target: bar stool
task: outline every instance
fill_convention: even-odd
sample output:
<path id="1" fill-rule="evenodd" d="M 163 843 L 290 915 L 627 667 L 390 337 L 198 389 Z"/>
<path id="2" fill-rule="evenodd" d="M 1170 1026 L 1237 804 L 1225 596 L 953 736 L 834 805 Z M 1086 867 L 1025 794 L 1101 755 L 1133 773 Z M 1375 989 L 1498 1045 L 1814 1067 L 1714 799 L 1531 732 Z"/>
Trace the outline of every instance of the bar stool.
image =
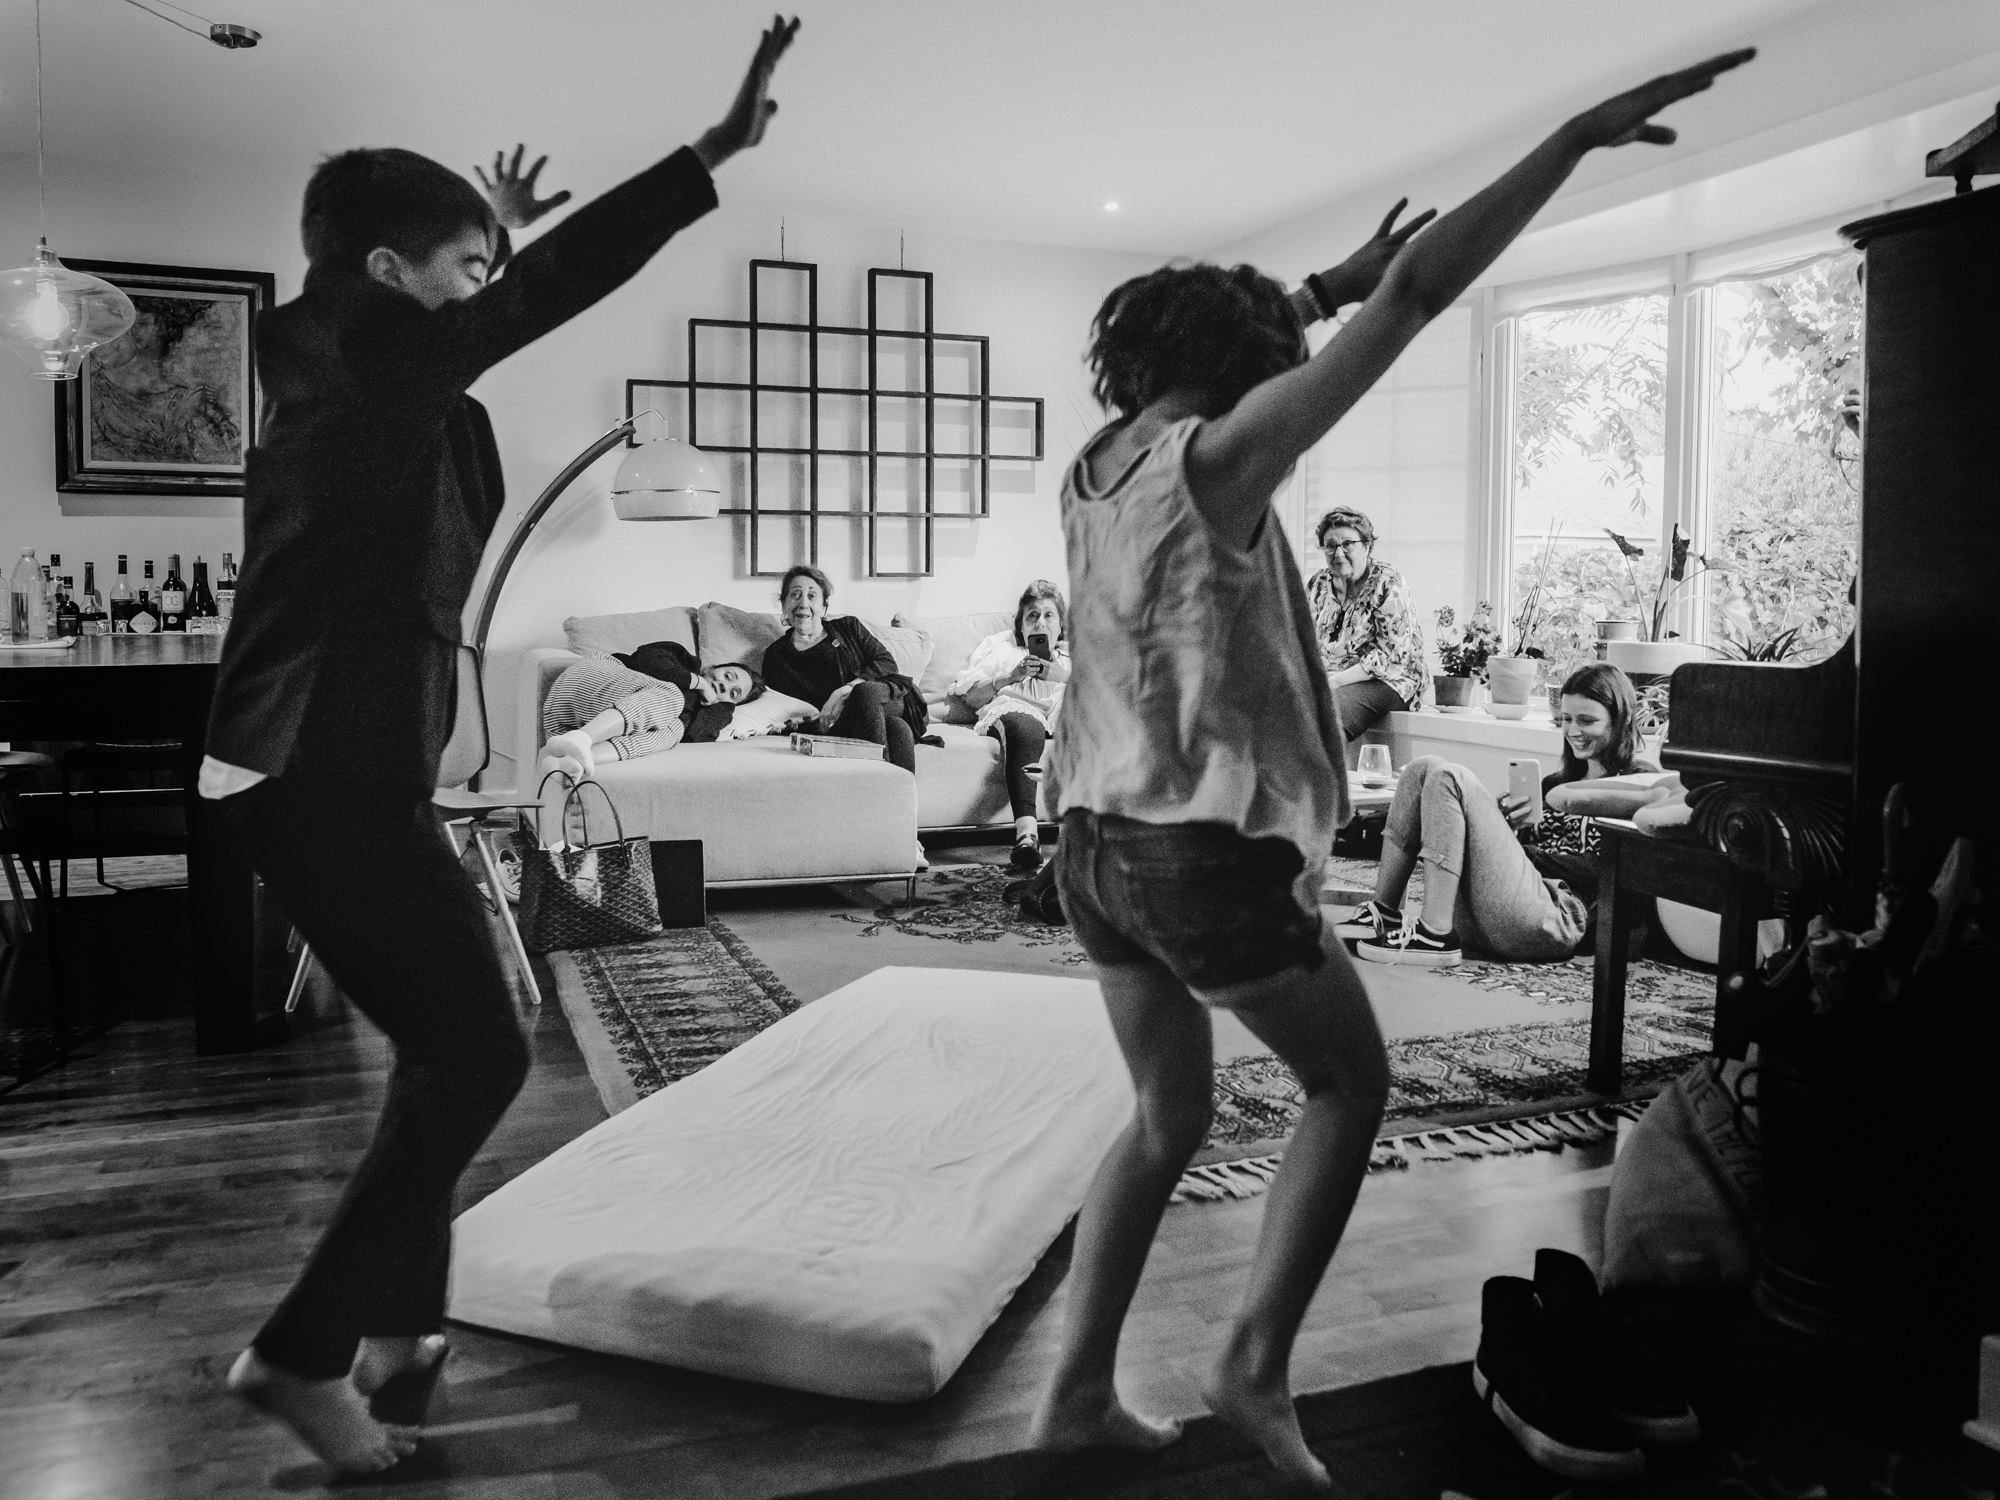
<path id="1" fill-rule="evenodd" d="M 65 751 L 61 761 L 61 817 L 55 854 L 60 864 L 59 899 L 67 900 L 72 776 L 83 776 L 91 799 L 93 850 L 98 884 L 108 886 L 104 866 L 103 789 L 101 781 L 108 773 L 145 774 L 149 780 L 160 771 L 177 772 L 182 768 L 183 746 L 179 740 L 143 740 L 135 741 L 97 741 Z M 185 836 L 176 842 L 179 849 L 185 850 Z"/>
<path id="2" fill-rule="evenodd" d="M 24 940 L 37 932 L 36 907 L 48 947 L 54 1043 L 58 1060 L 66 1060 L 68 1015 L 67 1000 L 62 978 L 59 930 L 46 876 L 48 834 L 24 825 L 17 798 L 22 783 L 35 773 L 55 770 L 57 762 L 44 753 L 8 750 L 0 753 L 0 860 L 12 899 L 8 920 L 0 930 L 0 966 L 10 965 Z M 32 904 L 22 890 L 23 872 L 33 896 Z"/>

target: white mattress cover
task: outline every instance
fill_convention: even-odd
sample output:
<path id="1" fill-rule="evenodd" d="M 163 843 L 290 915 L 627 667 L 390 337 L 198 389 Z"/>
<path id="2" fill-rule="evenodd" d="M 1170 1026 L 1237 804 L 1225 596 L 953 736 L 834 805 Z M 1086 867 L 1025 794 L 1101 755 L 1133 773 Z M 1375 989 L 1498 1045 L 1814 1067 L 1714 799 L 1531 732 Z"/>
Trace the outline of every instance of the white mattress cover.
<path id="1" fill-rule="evenodd" d="M 467 1211 L 455 1222 L 451 1318 L 571 1345 L 833 1395 L 888 1401 L 924 1399 L 943 1386 L 1077 1208 L 1104 1153 L 1131 1114 L 1132 1091 L 1094 983 L 1072 979 L 958 970 L 883 968 L 804 1007 L 712 1065 L 597 1126 Z"/>

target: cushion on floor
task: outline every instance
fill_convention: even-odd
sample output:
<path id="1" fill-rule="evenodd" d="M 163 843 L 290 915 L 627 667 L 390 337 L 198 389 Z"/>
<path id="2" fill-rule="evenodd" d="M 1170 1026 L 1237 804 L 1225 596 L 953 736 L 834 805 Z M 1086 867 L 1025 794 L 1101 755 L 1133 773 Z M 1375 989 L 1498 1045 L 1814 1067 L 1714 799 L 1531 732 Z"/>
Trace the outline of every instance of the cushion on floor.
<path id="1" fill-rule="evenodd" d="M 561 1343 L 826 1394 L 884 1401 L 922 1400 L 941 1389 L 1077 1208 L 1104 1153 L 1131 1113 L 1132 1091 L 1095 986 L 1081 980 L 956 970 L 883 968 L 804 1007 L 696 1075 L 661 1090 L 574 1141 L 461 1216 L 455 1226 L 450 1316 L 461 1321 Z"/>

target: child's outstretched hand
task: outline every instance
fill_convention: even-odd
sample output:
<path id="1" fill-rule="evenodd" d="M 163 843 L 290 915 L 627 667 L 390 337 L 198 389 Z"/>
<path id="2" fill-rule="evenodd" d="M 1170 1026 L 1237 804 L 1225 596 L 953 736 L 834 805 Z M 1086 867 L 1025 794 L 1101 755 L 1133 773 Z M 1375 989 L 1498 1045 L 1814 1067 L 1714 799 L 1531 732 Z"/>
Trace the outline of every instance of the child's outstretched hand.
<path id="1" fill-rule="evenodd" d="M 481 167 L 474 168 L 499 224 L 509 229 L 524 228 L 571 199 L 569 190 L 559 191 L 547 199 L 537 200 L 535 194 L 537 180 L 548 159 L 546 155 L 539 157 L 524 175 L 521 171 L 525 145 L 518 143 L 509 164 L 504 150 L 496 153 L 491 181 Z"/>
<path id="2" fill-rule="evenodd" d="M 769 85 L 778 61 L 788 49 L 801 24 L 796 17 L 788 22 L 779 14 L 763 35 L 740 89 L 727 115 L 695 144 L 694 149 L 710 172 L 738 151 L 760 144 L 770 117 L 777 111 L 777 103 L 768 97 Z"/>
<path id="3" fill-rule="evenodd" d="M 1672 145 L 1678 137 L 1674 129 L 1650 123 L 1651 117 L 1678 101 L 1710 88 L 1718 75 L 1742 65 L 1756 56 L 1756 48 L 1746 48 L 1716 56 L 1686 69 L 1660 77 L 1600 104 L 1569 122 L 1586 147 L 1616 147 L 1637 141 L 1658 145 Z"/>

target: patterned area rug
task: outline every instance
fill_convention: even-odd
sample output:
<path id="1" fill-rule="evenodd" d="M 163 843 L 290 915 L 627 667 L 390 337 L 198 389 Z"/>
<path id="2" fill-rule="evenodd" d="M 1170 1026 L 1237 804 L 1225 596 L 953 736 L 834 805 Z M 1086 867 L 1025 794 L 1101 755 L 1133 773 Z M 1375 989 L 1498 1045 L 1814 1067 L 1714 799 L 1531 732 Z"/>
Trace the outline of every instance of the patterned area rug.
<path id="1" fill-rule="evenodd" d="M 859 927 L 854 936 L 872 937 L 887 933 L 964 945 L 1000 943 L 1004 938 L 1033 949 L 1047 949 L 1050 960 L 1068 966 L 1082 966 L 1089 962 L 1068 926 L 1055 926 L 1023 917 L 1002 895 L 1007 886 L 1023 877 L 1010 867 L 987 863 L 969 863 L 934 867 L 919 878 L 917 902 L 909 906 L 884 904 L 867 911 L 834 913 L 832 919 Z"/>
<path id="2" fill-rule="evenodd" d="M 1448 972 L 1451 978 L 1480 990 L 1509 992 L 1538 1000 L 1541 1004 L 1588 1003 L 1592 1000 L 1594 960 L 1586 955 L 1560 963 L 1511 963 L 1496 961 L 1470 961 Z M 1626 988 L 1627 1006 L 1661 1005 L 1682 1008 L 1713 1007 L 1717 981 L 1712 974 L 1637 959 L 1629 964 Z"/>

